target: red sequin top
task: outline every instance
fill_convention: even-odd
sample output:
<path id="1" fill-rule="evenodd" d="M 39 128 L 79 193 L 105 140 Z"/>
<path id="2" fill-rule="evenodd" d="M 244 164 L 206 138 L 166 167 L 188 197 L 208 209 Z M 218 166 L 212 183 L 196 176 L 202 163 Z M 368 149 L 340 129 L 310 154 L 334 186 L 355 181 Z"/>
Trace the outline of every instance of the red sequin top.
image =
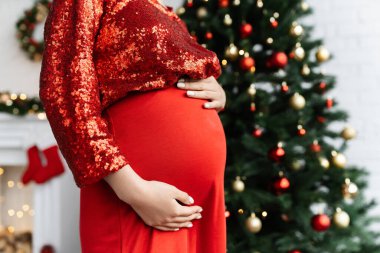
<path id="1" fill-rule="evenodd" d="M 156 0 L 53 0 L 44 28 L 44 50 L 40 76 L 40 86 L 39 95 L 57 143 L 74 177 L 76 185 L 80 188 L 93 183 L 128 164 L 128 155 L 121 152 L 108 128 L 107 123 L 102 116 L 102 111 L 109 105 L 125 96 L 132 90 L 141 91 L 167 87 L 175 84 L 180 77 L 202 79 L 212 75 L 217 79 L 221 73 L 221 66 L 216 54 L 200 45 L 191 36 L 185 23 L 173 12 L 171 7 L 162 5 Z"/>

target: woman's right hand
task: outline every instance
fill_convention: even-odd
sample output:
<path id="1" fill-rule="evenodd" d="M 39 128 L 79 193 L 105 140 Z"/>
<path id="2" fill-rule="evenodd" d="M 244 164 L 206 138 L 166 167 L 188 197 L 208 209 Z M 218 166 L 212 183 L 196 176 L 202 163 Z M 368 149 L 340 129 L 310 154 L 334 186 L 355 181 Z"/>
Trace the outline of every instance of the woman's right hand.
<path id="1" fill-rule="evenodd" d="M 185 204 L 192 204 L 190 196 L 185 192 L 180 190 L 174 186 L 161 181 L 149 180 L 145 180 L 138 175 L 129 165 L 127 165 L 119 170 L 106 176 L 105 180 L 115 192 L 118 198 L 130 205 L 146 224 L 161 230 L 168 231 L 177 231 L 181 227 L 187 227 L 193 219 L 202 217 L 200 213 L 202 210 L 200 206 L 184 206 L 177 202 L 177 200 Z"/>
<path id="2" fill-rule="evenodd" d="M 192 227 L 192 220 L 202 218 L 200 213 L 202 210 L 200 206 L 185 206 L 178 203 L 177 200 L 185 204 L 192 204 L 190 196 L 185 192 L 172 185 L 160 181 L 150 180 L 144 180 L 144 183 L 140 197 L 135 199 L 129 203 L 147 225 L 166 231 L 176 231 L 183 227 Z"/>

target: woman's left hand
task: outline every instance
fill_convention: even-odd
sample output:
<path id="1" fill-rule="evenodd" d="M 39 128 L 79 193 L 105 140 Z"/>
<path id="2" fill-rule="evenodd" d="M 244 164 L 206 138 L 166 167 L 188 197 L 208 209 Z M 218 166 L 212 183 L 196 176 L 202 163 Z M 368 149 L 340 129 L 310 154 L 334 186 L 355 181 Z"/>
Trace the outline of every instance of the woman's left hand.
<path id="1" fill-rule="evenodd" d="M 196 80 L 192 79 L 183 79 L 178 80 L 177 87 L 182 89 L 186 89 L 187 96 L 194 98 L 207 99 L 212 100 L 204 104 L 204 107 L 208 109 L 214 108 L 218 112 L 223 111 L 226 103 L 226 95 L 224 90 L 214 77 L 215 76 L 211 76 L 205 79 Z"/>

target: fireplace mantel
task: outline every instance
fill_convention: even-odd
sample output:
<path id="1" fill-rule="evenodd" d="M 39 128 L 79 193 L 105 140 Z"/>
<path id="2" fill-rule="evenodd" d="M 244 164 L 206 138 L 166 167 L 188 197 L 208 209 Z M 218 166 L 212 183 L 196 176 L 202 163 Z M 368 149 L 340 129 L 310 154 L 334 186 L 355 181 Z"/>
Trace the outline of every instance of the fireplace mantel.
<path id="1" fill-rule="evenodd" d="M 59 155 L 65 166 L 65 172 L 41 185 L 29 182 L 35 184 L 34 199 L 34 208 L 35 212 L 33 234 L 33 253 L 39 253 L 41 248 L 45 244 L 49 244 L 53 245 L 57 253 L 80 253 L 79 236 L 79 189 L 75 184 L 71 173 L 66 163 L 61 154 Z M 37 145 L 41 150 L 51 145 L 57 145 L 49 124 L 46 119 L 40 119 L 34 115 L 30 115 L 19 117 L 4 113 L 0 113 L 0 166 L 26 166 L 27 162 L 27 158 L 26 149 L 32 145 Z"/>

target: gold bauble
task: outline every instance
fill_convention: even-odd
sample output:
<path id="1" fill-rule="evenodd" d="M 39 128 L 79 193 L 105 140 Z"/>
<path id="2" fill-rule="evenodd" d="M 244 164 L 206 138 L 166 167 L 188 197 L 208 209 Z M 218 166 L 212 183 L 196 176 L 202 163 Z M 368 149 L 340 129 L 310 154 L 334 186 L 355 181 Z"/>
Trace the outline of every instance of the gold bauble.
<path id="1" fill-rule="evenodd" d="M 321 46 L 320 46 L 317 51 L 316 54 L 316 60 L 317 58 L 318 62 L 322 62 L 326 61 L 330 58 L 330 54 L 328 50 L 325 47 Z"/>
<path id="2" fill-rule="evenodd" d="M 319 161 L 321 166 L 325 169 L 328 169 L 330 167 L 330 163 L 328 159 L 324 157 L 319 157 Z"/>
<path id="3" fill-rule="evenodd" d="M 304 77 L 305 76 L 309 75 L 311 71 L 308 65 L 306 64 L 305 64 L 302 66 L 301 73 Z"/>
<path id="4" fill-rule="evenodd" d="M 306 103 L 305 98 L 297 92 L 290 98 L 289 103 L 292 108 L 296 110 L 299 110 L 304 108 Z"/>
<path id="5" fill-rule="evenodd" d="M 249 86 L 248 90 L 248 94 L 251 94 L 249 95 L 254 96 L 256 93 L 256 89 L 254 84 L 253 83 Z"/>
<path id="6" fill-rule="evenodd" d="M 294 22 L 291 27 L 290 30 L 290 35 L 295 36 L 293 37 L 298 37 L 302 35 L 304 30 L 302 26 L 295 22 Z"/>
<path id="7" fill-rule="evenodd" d="M 261 230 L 262 226 L 262 223 L 260 219 L 253 213 L 252 212 L 250 217 L 246 219 L 245 225 L 249 232 L 253 233 L 257 233 Z"/>
<path id="8" fill-rule="evenodd" d="M 341 133 L 341 137 L 345 139 L 345 140 L 349 140 L 355 138 L 356 136 L 356 130 L 353 128 L 349 126 L 348 126 L 344 128 Z"/>
<path id="9" fill-rule="evenodd" d="M 339 153 L 335 151 L 333 151 L 332 154 L 332 161 L 335 166 L 339 168 L 344 168 L 347 162 L 346 156 L 341 153 Z"/>
<path id="10" fill-rule="evenodd" d="M 339 208 L 337 208 L 337 209 L 333 216 L 333 221 L 336 226 L 340 228 L 347 228 L 349 226 L 350 222 L 350 216 L 344 211 Z"/>
<path id="11" fill-rule="evenodd" d="M 205 7 L 199 7 L 196 13 L 196 14 L 199 19 L 203 19 L 203 18 L 207 17 L 208 13 L 207 8 Z"/>
<path id="12" fill-rule="evenodd" d="M 350 181 L 351 180 L 347 178 L 346 177 L 345 182 L 342 187 L 342 193 L 344 198 L 347 199 L 351 199 L 356 197 L 358 193 L 358 188 L 356 184 Z"/>
<path id="13" fill-rule="evenodd" d="M 245 184 L 244 183 L 238 175 L 235 180 L 232 182 L 232 186 L 233 190 L 237 192 L 241 192 L 244 191 L 245 187 Z"/>
<path id="14" fill-rule="evenodd" d="M 225 51 L 225 56 L 228 58 L 233 61 L 237 59 L 239 55 L 238 48 L 232 43 L 230 43 L 230 44 Z"/>
<path id="15" fill-rule="evenodd" d="M 300 46 L 296 47 L 293 51 L 294 55 L 294 58 L 298 61 L 302 61 L 304 59 L 305 55 L 305 50 Z"/>
<path id="16" fill-rule="evenodd" d="M 297 171 L 303 169 L 305 165 L 305 161 L 303 160 L 297 159 L 293 159 L 290 165 L 290 166 L 292 170 Z"/>
<path id="17" fill-rule="evenodd" d="M 309 4 L 305 2 L 302 2 L 301 5 L 301 7 L 303 11 L 307 11 L 309 8 Z"/>
<path id="18" fill-rule="evenodd" d="M 230 26 L 232 23 L 232 19 L 230 15 L 228 14 L 227 13 L 224 17 L 224 20 L 223 21 L 225 25 Z"/>

